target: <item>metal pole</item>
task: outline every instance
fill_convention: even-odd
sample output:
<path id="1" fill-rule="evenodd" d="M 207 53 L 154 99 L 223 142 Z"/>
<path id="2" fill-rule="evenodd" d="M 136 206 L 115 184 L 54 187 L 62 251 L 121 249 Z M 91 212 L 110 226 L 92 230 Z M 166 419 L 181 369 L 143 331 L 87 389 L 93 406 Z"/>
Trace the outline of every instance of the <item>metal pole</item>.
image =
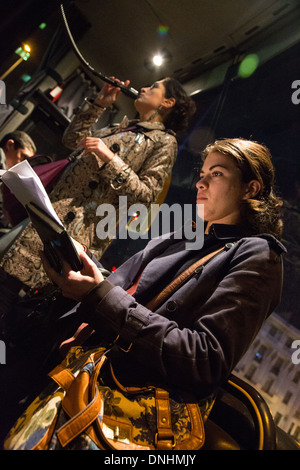
<path id="1" fill-rule="evenodd" d="M 4 73 L 0 78 L 0 80 L 2 80 L 8 76 L 23 60 L 23 58 L 21 57 L 8 69 Z"/>

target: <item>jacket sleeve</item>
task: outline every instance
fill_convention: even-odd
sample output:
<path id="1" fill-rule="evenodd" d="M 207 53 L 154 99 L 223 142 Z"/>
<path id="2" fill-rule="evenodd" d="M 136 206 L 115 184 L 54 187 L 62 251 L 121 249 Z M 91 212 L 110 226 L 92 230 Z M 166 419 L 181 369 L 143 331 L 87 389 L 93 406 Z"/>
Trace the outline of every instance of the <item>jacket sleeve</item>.
<path id="1" fill-rule="evenodd" d="M 92 135 L 91 131 L 91 127 L 96 123 L 103 113 L 105 109 L 87 100 L 85 100 L 81 108 L 74 111 L 74 116 L 71 122 L 68 126 L 63 135 L 62 141 L 64 145 L 68 148 L 72 150 L 76 149 L 78 147 L 78 143 L 84 138 Z"/>
<path id="2" fill-rule="evenodd" d="M 168 313 L 165 305 L 157 312 L 153 312 L 137 302 L 119 286 L 114 286 L 107 280 L 102 283 L 85 299 L 80 308 L 91 325 L 99 331 L 108 343 L 116 340 L 121 349 L 120 354 L 126 354 L 126 366 L 130 371 L 131 363 L 134 370 L 137 366 L 146 369 L 150 376 L 155 370 L 155 376 L 159 382 L 198 393 L 202 397 L 214 392 L 230 373 L 246 351 L 266 318 L 279 302 L 282 282 L 282 265 L 281 256 L 270 248 L 266 239 L 255 243 L 247 240 L 238 245 L 225 272 L 209 297 L 203 302 L 203 292 L 196 281 L 190 282 L 194 287 L 186 286 L 185 292 L 178 292 L 182 309 L 187 318 L 186 325 L 165 318 Z M 204 269 L 200 278 L 206 274 Z"/>

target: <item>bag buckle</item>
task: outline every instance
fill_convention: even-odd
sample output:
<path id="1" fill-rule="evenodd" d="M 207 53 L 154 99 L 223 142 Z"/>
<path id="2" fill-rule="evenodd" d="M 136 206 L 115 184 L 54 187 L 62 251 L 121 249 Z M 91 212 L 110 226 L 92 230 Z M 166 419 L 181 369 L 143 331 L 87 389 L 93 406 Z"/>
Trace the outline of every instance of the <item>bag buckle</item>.
<path id="1" fill-rule="evenodd" d="M 176 440 L 174 435 L 173 434 L 171 435 L 167 438 L 165 437 L 161 439 L 159 439 L 158 432 L 155 434 L 154 441 L 155 446 L 156 448 L 160 440 L 161 441 L 172 441 L 172 447 L 173 449 L 176 445 Z"/>

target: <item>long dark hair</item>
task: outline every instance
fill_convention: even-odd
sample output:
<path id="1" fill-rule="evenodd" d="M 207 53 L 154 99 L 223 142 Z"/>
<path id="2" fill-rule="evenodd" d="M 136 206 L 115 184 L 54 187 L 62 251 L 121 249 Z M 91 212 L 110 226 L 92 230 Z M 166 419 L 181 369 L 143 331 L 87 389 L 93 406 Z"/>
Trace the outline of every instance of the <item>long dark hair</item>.
<path id="1" fill-rule="evenodd" d="M 208 145 L 203 152 L 202 159 L 204 160 L 209 153 L 216 152 L 226 155 L 232 158 L 241 172 L 242 182 L 247 183 L 254 179 L 260 182 L 261 188 L 257 195 L 251 199 L 245 200 L 242 209 L 242 223 L 249 225 L 255 233 L 268 233 L 280 238 L 282 234 L 282 228 L 281 211 L 282 201 L 275 193 L 274 189 L 275 173 L 271 158 L 270 152 L 267 147 L 256 142 L 240 138 L 218 140 L 213 143 Z"/>
<path id="2" fill-rule="evenodd" d="M 175 98 L 176 102 L 167 116 L 164 122 L 167 129 L 170 129 L 176 132 L 187 128 L 191 117 L 196 111 L 196 106 L 194 102 L 187 94 L 180 83 L 175 78 L 166 77 L 163 81 L 165 88 L 165 98 Z"/>

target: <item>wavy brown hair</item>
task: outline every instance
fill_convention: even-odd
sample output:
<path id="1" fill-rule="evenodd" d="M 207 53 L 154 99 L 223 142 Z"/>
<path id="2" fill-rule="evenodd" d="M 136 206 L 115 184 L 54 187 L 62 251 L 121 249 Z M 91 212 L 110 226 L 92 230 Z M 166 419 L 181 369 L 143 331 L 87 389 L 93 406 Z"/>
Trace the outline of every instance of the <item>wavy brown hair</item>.
<path id="1" fill-rule="evenodd" d="M 205 148 L 202 154 L 203 162 L 209 153 L 217 152 L 230 157 L 235 161 L 237 167 L 240 169 L 242 182 L 247 183 L 254 179 L 259 181 L 261 188 L 257 195 L 252 199 L 246 200 L 242 209 L 242 223 L 251 227 L 254 233 L 268 233 L 280 238 L 282 234 L 282 227 L 281 212 L 282 200 L 276 195 L 274 190 L 275 174 L 270 152 L 267 147 L 254 141 L 247 140 L 242 138 L 234 138 L 217 140 Z"/>
<path id="2" fill-rule="evenodd" d="M 173 78 L 168 77 L 163 80 L 163 82 L 165 89 L 165 98 L 175 98 L 175 105 L 171 109 L 164 122 L 167 129 L 171 129 L 175 132 L 187 129 L 189 125 L 191 117 L 192 117 L 196 110 L 196 106 L 195 103 L 187 94 L 180 83 L 180 82 Z"/>

